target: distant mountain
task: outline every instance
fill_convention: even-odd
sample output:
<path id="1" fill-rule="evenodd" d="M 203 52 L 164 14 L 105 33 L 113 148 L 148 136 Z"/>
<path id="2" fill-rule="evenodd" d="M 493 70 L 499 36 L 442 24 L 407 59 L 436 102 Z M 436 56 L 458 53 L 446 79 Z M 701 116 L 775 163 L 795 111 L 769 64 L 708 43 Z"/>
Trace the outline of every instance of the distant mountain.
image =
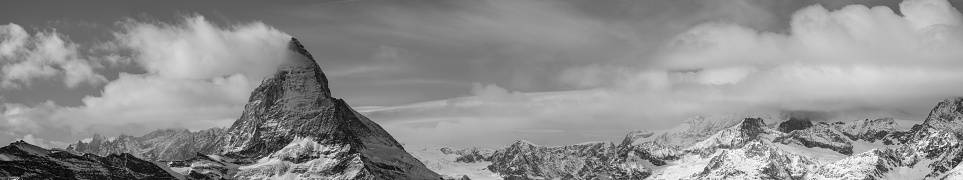
<path id="1" fill-rule="evenodd" d="M 939 103 L 922 124 L 913 125 L 890 118 L 862 119 L 849 122 L 813 122 L 803 119 L 797 119 L 781 113 L 731 113 L 694 117 L 674 128 L 663 130 L 630 132 L 618 146 L 605 141 L 553 147 L 542 147 L 526 141 L 520 141 L 496 150 L 491 156 L 474 154 L 458 155 L 456 159 L 463 158 L 480 159 L 472 163 L 489 164 L 488 168 L 474 170 L 492 172 L 504 179 L 958 179 L 963 178 L 963 147 L 960 140 L 963 134 L 963 98 L 952 98 Z M 464 171 L 455 172 L 439 171 L 451 175 L 459 173 L 472 174 Z M 442 160 L 423 157 L 432 162 Z"/>
<path id="2" fill-rule="evenodd" d="M 129 154 L 114 154 L 103 157 L 89 154 L 85 155 L 77 155 L 61 150 L 50 150 L 35 146 L 22 141 L 16 141 L 7 146 L 0 148 L 0 179 L 176 179 L 174 176 L 152 162 L 141 160 Z"/>
<path id="3" fill-rule="evenodd" d="M 157 130 L 140 137 L 136 137 L 122 134 L 112 140 L 99 135 L 95 134 L 91 140 L 86 142 L 82 141 L 67 146 L 67 151 L 82 153 L 88 153 L 100 156 L 106 156 L 112 154 L 128 153 L 142 159 L 154 161 L 162 161 L 183 160 L 191 158 L 197 153 L 206 154 L 212 154 L 219 150 L 223 145 L 222 137 L 225 133 L 225 130 L 220 128 L 214 128 L 195 132 L 189 131 L 185 129 L 178 130 L 170 129 Z"/>
<path id="4" fill-rule="evenodd" d="M 438 145 L 418 145 L 406 144 L 405 149 L 416 158 L 423 162 L 429 169 L 441 174 L 447 179 L 459 179 L 486 180 L 503 179 L 499 175 L 488 170 L 488 166 L 492 164 L 490 159 L 495 150 L 482 148 L 452 149 L 454 148 Z"/>

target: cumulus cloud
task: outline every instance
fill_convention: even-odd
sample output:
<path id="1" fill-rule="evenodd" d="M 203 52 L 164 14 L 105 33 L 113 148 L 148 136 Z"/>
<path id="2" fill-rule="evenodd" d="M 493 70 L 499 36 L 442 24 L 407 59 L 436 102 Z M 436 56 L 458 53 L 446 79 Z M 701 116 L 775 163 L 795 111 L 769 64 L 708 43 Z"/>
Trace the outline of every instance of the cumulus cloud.
<path id="1" fill-rule="evenodd" d="M 911 110 L 916 112 L 939 99 L 961 95 L 963 78 L 963 30 L 960 25 L 963 21 L 958 11 L 944 0 L 909 0 L 900 4 L 901 16 L 886 6 L 868 7 L 861 5 L 851 5 L 832 12 L 819 4 L 807 7 L 793 13 L 788 32 L 767 32 L 735 24 L 712 22 L 700 25 L 678 35 L 666 45 L 655 59 L 655 65 L 644 68 L 578 66 L 559 74 L 560 82 L 586 87 L 623 88 L 628 95 L 652 93 L 657 91 L 633 89 L 624 85 L 638 84 L 669 88 L 661 97 L 674 101 L 738 104 L 749 106 L 774 107 L 790 110 L 832 111 L 860 109 Z M 638 74 L 666 74 L 662 77 L 642 76 Z"/>
<path id="2" fill-rule="evenodd" d="M 720 91 L 719 98 L 729 101 L 775 106 L 790 109 L 813 110 L 833 110 L 871 107 L 893 109 L 912 107 L 951 96 L 959 96 L 963 89 L 959 84 L 963 81 L 963 60 L 963 31 L 959 12 L 944 0 L 907 0 L 900 4 L 902 15 L 896 14 L 891 8 L 879 6 L 870 8 L 862 5 L 851 5 L 832 12 L 819 5 L 810 6 L 793 13 L 788 33 L 765 32 L 732 24 L 711 23 L 702 25 L 681 34 L 671 43 L 659 61 L 664 69 L 699 69 L 690 75 L 698 79 L 723 78 L 732 84 L 727 86 L 715 86 L 704 81 L 697 84 Z"/>
<path id="3" fill-rule="evenodd" d="M 34 80 L 43 79 L 62 78 L 65 86 L 69 88 L 73 88 L 83 84 L 96 85 L 108 81 L 105 77 L 95 72 L 95 68 L 99 64 L 80 54 L 78 45 L 67 40 L 55 31 L 51 32 L 38 32 L 31 35 L 19 25 L 12 23 L 0 26 L 0 88 L 16 88 L 29 87 Z"/>
<path id="4" fill-rule="evenodd" d="M 278 65 L 290 55 L 287 46 L 290 36 L 260 22 L 219 25 L 200 16 L 188 16 L 174 23 L 130 20 L 118 22 L 121 28 L 114 33 L 114 39 L 96 47 L 109 53 L 102 60 L 115 64 L 126 61 L 145 70 L 144 74 L 119 73 L 118 78 L 106 83 L 99 95 L 84 97 L 81 106 L 67 107 L 57 105 L 51 102 L 36 105 L 4 104 L 5 112 L 0 123 L 1 130 L 24 139 L 36 139 L 30 134 L 42 134 L 63 141 L 75 141 L 70 136 L 98 133 L 109 136 L 121 133 L 138 134 L 162 128 L 178 128 L 199 129 L 228 126 L 238 117 L 250 93 L 264 77 L 274 72 Z M 66 71 L 67 82 L 76 82 L 72 78 L 81 71 L 69 61 L 60 66 Z M 49 56 L 77 56 L 73 54 L 65 55 L 39 47 L 35 54 Z M 55 145 L 54 141 L 42 141 L 37 138 L 38 142 Z M 40 35 L 58 40 L 59 36 Z M 77 45 L 63 45 L 75 50 Z M 8 46 L 6 42 L 2 49 L 5 53 Z M 48 43 L 56 47 L 64 44 Z M 12 43 L 9 47 L 20 46 Z"/>

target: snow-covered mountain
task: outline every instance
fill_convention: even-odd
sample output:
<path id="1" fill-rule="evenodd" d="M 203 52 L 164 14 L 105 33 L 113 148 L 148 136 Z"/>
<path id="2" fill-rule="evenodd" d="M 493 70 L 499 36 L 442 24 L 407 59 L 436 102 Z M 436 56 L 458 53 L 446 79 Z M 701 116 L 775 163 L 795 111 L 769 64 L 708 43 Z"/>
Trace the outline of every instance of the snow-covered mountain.
<path id="1" fill-rule="evenodd" d="M 240 179 L 279 178 L 356 179 L 441 179 L 439 175 L 429 170 L 419 161 L 406 152 L 400 143 L 377 124 L 353 110 L 345 101 L 332 97 L 327 84 L 327 80 L 313 58 L 296 39 L 292 39 L 289 46 L 294 53 L 296 61 L 284 63 L 274 75 L 265 79 L 259 87 L 254 90 L 240 118 L 227 130 L 224 141 L 225 145 L 218 154 L 243 167 L 232 177 Z"/>
<path id="2" fill-rule="evenodd" d="M 896 120 L 891 118 L 861 119 L 848 122 L 811 122 L 807 120 L 794 118 L 785 113 L 729 113 L 694 117 L 674 128 L 654 131 L 643 130 L 630 132 L 620 144 L 616 145 L 610 142 L 595 142 L 564 146 L 550 147 L 539 146 L 527 141 L 520 141 L 496 150 L 489 156 L 472 157 L 476 163 L 490 164 L 486 169 L 475 168 L 475 172 L 457 171 L 441 171 L 433 167 L 428 167 L 447 175 L 493 172 L 505 179 L 959 179 L 962 173 L 963 147 L 960 143 L 962 131 L 951 127 L 963 126 L 963 98 L 952 98 L 938 104 L 922 124 L 913 125 L 913 121 Z M 417 156 L 427 162 L 446 161 L 440 158 Z M 446 159 L 449 163 L 455 161 L 456 157 Z"/>
<path id="3" fill-rule="evenodd" d="M 438 173 L 450 179 L 492 180 L 503 179 L 499 175 L 488 170 L 488 166 L 492 164 L 491 157 L 494 152 L 492 149 L 478 148 L 454 149 L 450 147 L 439 145 L 412 145 L 406 144 L 405 148 L 410 154 L 424 163 L 429 169 Z"/>

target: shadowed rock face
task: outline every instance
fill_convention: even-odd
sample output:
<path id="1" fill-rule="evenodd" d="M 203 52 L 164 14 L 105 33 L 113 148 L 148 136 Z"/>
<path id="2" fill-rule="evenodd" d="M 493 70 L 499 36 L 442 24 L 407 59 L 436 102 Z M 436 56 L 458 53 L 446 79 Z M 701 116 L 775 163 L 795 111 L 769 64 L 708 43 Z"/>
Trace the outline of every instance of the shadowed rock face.
<path id="1" fill-rule="evenodd" d="M 440 179 L 441 177 L 428 169 L 419 161 L 404 151 L 401 145 L 381 127 L 352 109 L 343 100 L 331 97 L 326 78 L 313 58 L 295 38 L 289 44 L 291 61 L 283 63 L 275 74 L 265 79 L 260 86 L 253 91 L 242 115 L 227 131 L 224 140 L 226 144 L 219 154 L 235 160 L 234 163 L 251 164 L 256 160 L 266 157 L 280 160 L 284 163 L 262 164 L 241 171 L 234 177 L 243 178 L 252 178 L 278 176 L 294 176 L 306 178 L 310 177 L 336 179 L 372 178 L 377 179 Z"/>
<path id="2" fill-rule="evenodd" d="M 791 118 L 787 121 L 781 122 L 779 125 L 778 129 L 779 131 L 784 133 L 788 133 L 795 130 L 799 130 L 806 129 L 813 126 L 812 122 L 809 122 L 811 121 L 803 119 Z"/>
<path id="3" fill-rule="evenodd" d="M 88 154 L 82 156 L 59 150 L 49 150 L 32 145 L 22 141 L 18 141 L 4 147 L 0 148 L 0 178 L 16 177 L 26 179 L 172 179 L 176 178 L 151 162 L 141 160 L 129 154 L 113 154 L 103 157 Z"/>

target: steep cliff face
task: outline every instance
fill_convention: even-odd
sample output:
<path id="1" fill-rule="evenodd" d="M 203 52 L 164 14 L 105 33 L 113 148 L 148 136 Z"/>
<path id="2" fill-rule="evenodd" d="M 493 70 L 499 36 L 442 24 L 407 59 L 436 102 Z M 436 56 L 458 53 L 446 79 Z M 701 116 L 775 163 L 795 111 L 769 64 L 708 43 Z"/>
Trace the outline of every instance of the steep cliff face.
<path id="1" fill-rule="evenodd" d="M 4 147 L 0 148 L 0 178 L 47 179 L 172 179 L 176 178 L 152 162 L 141 160 L 129 154 L 113 154 L 103 157 L 88 154 L 82 156 L 59 150 L 49 150 L 32 145 L 22 141 L 18 141 Z"/>
<path id="2" fill-rule="evenodd" d="M 195 153 L 210 154 L 216 152 L 223 144 L 220 137 L 224 134 L 225 130 L 220 128 L 213 128 L 205 130 L 194 132 L 189 131 L 185 129 L 167 129 L 157 130 L 140 137 L 136 137 L 122 134 L 112 140 L 96 134 L 89 142 L 78 141 L 77 143 L 69 145 L 66 150 L 80 154 L 84 153 L 88 153 L 100 156 L 107 156 L 111 154 L 115 154 L 128 153 L 142 159 L 154 161 L 165 161 L 182 160 L 192 158 Z"/>
<path id="3" fill-rule="evenodd" d="M 226 144 L 218 154 L 230 159 L 234 163 L 245 166 L 233 176 L 239 178 L 268 178 L 273 177 L 294 178 L 349 179 L 441 179 L 439 175 L 429 170 L 419 161 L 407 153 L 399 143 L 378 125 L 353 110 L 342 100 L 331 97 L 326 78 L 312 57 L 296 39 L 292 39 L 289 45 L 292 61 L 284 63 L 273 76 L 266 78 L 252 94 L 241 117 L 228 129 L 224 140 Z"/>
<path id="4" fill-rule="evenodd" d="M 925 128 L 939 130 L 953 133 L 957 136 L 963 136 L 963 98 L 950 98 L 938 103 L 936 107 L 932 109 L 928 116 L 925 120 L 923 124 Z"/>

